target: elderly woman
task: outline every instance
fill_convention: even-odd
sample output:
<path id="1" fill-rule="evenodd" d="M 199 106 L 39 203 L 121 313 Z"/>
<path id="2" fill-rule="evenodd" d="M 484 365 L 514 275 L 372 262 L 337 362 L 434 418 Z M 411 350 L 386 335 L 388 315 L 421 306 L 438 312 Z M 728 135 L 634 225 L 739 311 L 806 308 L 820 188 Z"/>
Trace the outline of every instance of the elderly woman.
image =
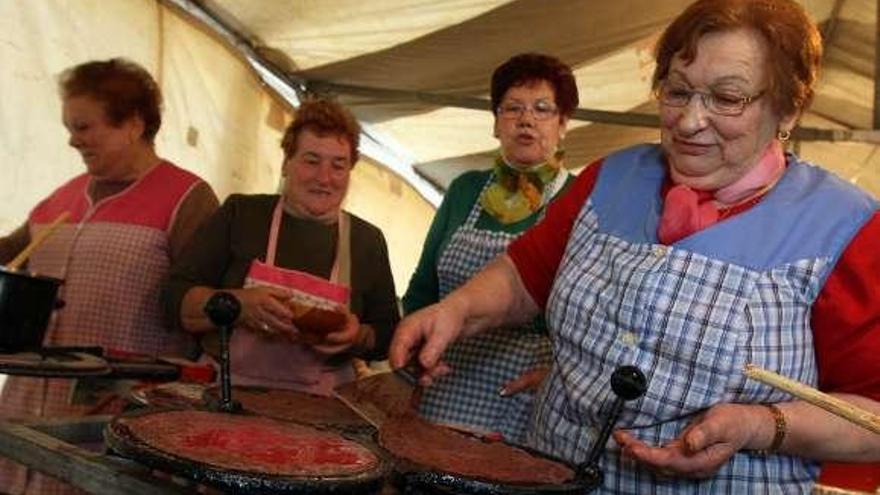
<path id="1" fill-rule="evenodd" d="M 302 390 L 328 396 L 335 385 L 354 378 L 351 357 L 383 358 L 399 316 L 385 239 L 378 228 L 340 209 L 349 185 L 351 170 L 358 158 L 359 126 L 351 114 L 337 103 L 321 100 L 304 101 L 281 142 L 285 157 L 283 162 L 284 190 L 281 195 L 231 195 L 212 218 L 208 220 L 173 268 L 166 294 L 166 313 L 187 331 L 199 335 L 215 330 L 202 310 L 207 300 L 220 288 L 236 295 L 243 305 L 231 342 L 231 367 L 234 383 Z M 319 335 L 308 335 L 294 326 L 295 309 L 290 303 L 293 293 L 308 293 L 317 300 L 337 294 L 351 294 L 338 300 L 345 318 L 336 326 Z"/>
<path id="2" fill-rule="evenodd" d="M 555 361 L 539 401 L 528 441 L 537 448 L 577 463 L 584 460 L 612 401 L 608 383 L 611 372 L 622 364 L 638 366 L 649 379 L 645 396 L 624 406 L 615 437 L 603 453 L 604 493 L 806 493 L 817 475 L 815 460 L 880 460 L 880 437 L 761 383 L 747 380 L 741 371 L 748 362 L 810 384 L 819 383 L 827 390 L 877 412 L 879 364 L 875 357 L 880 319 L 880 260 L 877 256 L 880 225 L 877 202 L 849 184 L 781 149 L 810 100 L 821 54 L 820 35 L 799 5 L 790 0 L 699 0 L 680 15 L 659 39 L 654 85 L 660 104 L 661 142 L 616 152 L 585 170 L 564 195 L 551 205 L 544 220 L 511 245 L 506 254 L 438 304 L 409 316 L 399 327 L 391 353 L 393 365 L 402 365 L 418 347 L 426 384 L 444 370 L 438 358 L 450 342 L 499 326 L 523 322 L 546 310 Z"/>
<path id="3" fill-rule="evenodd" d="M 161 125 L 161 95 L 155 80 L 141 67 L 122 58 L 84 63 L 71 68 L 62 74 L 59 85 L 63 106 L 62 120 L 70 135 L 68 144 L 80 153 L 87 171 L 58 188 L 31 211 L 27 223 L 0 241 L 0 262 L 8 262 L 36 233 L 65 211 L 71 216 L 29 259 L 29 270 L 64 279 L 60 296 L 67 304 L 55 312 L 43 341 L 48 346 L 95 346 L 143 354 L 183 354 L 187 349 L 189 339 L 166 328 L 159 300 L 160 288 L 171 264 L 200 223 L 217 208 L 217 198 L 207 183 L 156 155 L 153 141 Z M 69 405 L 73 380 L 8 377 L 2 395 L 2 416 L 28 418 L 95 413 L 91 405 Z M 12 493 L 52 493 L 62 489 L 37 473 L 28 476 L 23 469 L 0 471 L 0 491 Z"/>
<path id="4" fill-rule="evenodd" d="M 459 286 L 507 248 L 508 244 L 543 216 L 547 203 L 564 188 L 571 176 L 563 167 L 561 143 L 569 117 L 578 105 L 578 95 L 575 80 L 569 67 L 553 57 L 537 54 L 521 54 L 511 58 L 496 69 L 491 79 L 491 99 L 495 119 L 494 132 L 501 145 L 492 170 L 467 172 L 452 182 L 434 219 L 423 248 L 420 260 L 403 300 L 404 312 L 409 313 L 434 303 Z M 550 347 L 543 328 L 543 321 L 539 318 L 514 330 L 496 329 L 450 347 L 443 358 L 456 370 L 423 393 L 419 412 L 431 421 L 482 432 L 500 432 L 508 441 L 523 442 L 534 392 L 526 391 L 515 393 L 518 378 L 550 365 Z"/>

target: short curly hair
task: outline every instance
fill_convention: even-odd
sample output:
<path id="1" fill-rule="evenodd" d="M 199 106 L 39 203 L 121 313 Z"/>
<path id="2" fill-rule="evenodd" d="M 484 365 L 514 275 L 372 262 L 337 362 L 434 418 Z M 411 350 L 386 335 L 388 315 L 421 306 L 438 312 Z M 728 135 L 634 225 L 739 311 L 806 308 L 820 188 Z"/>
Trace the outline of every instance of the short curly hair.
<path id="1" fill-rule="evenodd" d="M 340 136 L 348 141 L 351 153 L 350 155 L 352 166 L 359 160 L 359 150 L 360 126 L 351 112 L 339 103 L 323 98 L 311 98 L 302 102 L 300 106 L 296 111 L 295 117 L 285 131 L 281 144 L 285 160 L 296 154 L 297 140 L 302 131 L 307 129 L 320 136 Z"/>
<path id="2" fill-rule="evenodd" d="M 672 59 L 679 54 L 686 63 L 693 61 L 696 56 L 698 42 L 705 34 L 742 28 L 751 29 L 762 35 L 768 47 L 767 70 L 769 81 L 767 92 L 775 110 L 782 116 L 807 109 L 812 101 L 822 55 L 821 35 L 815 24 L 799 4 L 791 0 L 700 0 L 691 5 L 666 28 L 655 48 L 656 66 L 652 82 L 652 89 L 656 92 L 668 74 Z"/>
<path id="3" fill-rule="evenodd" d="M 570 67 L 555 57 L 543 54 L 533 53 L 523 53 L 512 57 L 496 68 L 491 77 L 491 99 L 492 109 L 496 114 L 504 96 L 511 87 L 543 81 L 548 82 L 554 91 L 560 118 L 572 116 L 579 103 L 579 96 L 576 82 Z"/>
<path id="4" fill-rule="evenodd" d="M 129 118 L 139 115 L 144 123 L 143 140 L 152 143 L 161 125 L 161 111 L 162 99 L 161 92 L 154 78 L 139 64 L 123 58 L 113 58 L 105 61 L 91 61 L 68 68 L 59 77 L 59 91 L 63 99 L 79 96 L 88 96 L 103 104 L 106 116 L 112 125 L 117 126 Z"/>

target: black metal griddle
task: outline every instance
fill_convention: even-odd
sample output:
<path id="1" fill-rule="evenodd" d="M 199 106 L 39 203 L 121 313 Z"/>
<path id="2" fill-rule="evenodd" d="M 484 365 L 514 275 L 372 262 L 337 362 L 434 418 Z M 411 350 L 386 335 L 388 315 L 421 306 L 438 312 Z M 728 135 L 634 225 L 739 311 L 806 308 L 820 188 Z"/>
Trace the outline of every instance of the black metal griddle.
<path id="1" fill-rule="evenodd" d="M 399 458 L 391 475 L 392 483 L 405 493 L 432 495 L 450 494 L 487 495 L 578 495 L 590 492 L 598 486 L 595 480 L 582 478 L 577 475 L 572 481 L 560 484 L 540 484 L 506 483 L 440 471 L 416 464 Z M 563 464 L 577 472 L 575 466 L 533 450 L 517 447 L 535 456 Z"/>
<path id="2" fill-rule="evenodd" d="M 247 386 L 237 385 L 232 387 L 233 394 L 241 404 L 243 413 L 260 415 L 282 421 L 286 421 L 341 433 L 358 433 L 369 434 L 373 432 L 373 427 L 341 402 L 337 399 L 298 391 L 274 389 L 258 386 Z M 301 396 L 304 401 L 328 401 L 327 407 L 338 407 L 349 413 L 350 417 L 344 418 L 336 417 L 332 414 L 328 417 L 319 418 L 312 414 L 297 417 L 295 409 L 289 414 L 277 414 L 253 410 L 242 396 L 246 394 L 263 394 L 280 393 L 295 401 L 295 396 Z M 217 411 L 221 399 L 221 390 L 218 385 L 205 389 L 202 399 L 208 409 Z"/>
<path id="3" fill-rule="evenodd" d="M 611 432 L 622 410 L 624 402 L 642 397 L 647 387 L 647 380 L 638 368 L 631 366 L 621 366 L 615 370 L 610 379 L 610 384 L 615 396 L 611 409 L 587 458 L 584 462 L 576 466 L 572 464 L 527 447 L 510 445 L 532 455 L 566 465 L 576 473 L 575 478 L 570 482 L 559 484 L 533 484 L 507 483 L 446 472 L 419 465 L 404 459 L 397 459 L 392 477 L 393 483 L 406 493 L 431 495 L 436 494 L 489 495 L 523 495 L 528 494 L 543 495 L 584 494 L 592 491 L 603 483 L 603 473 L 598 463 Z"/>
<path id="4" fill-rule="evenodd" d="M 388 458 L 374 446 L 342 435 L 345 439 L 358 443 L 373 452 L 379 461 L 378 466 L 365 472 L 343 476 L 326 475 L 318 476 L 284 476 L 252 471 L 245 471 L 216 466 L 186 458 L 154 447 L 135 436 L 119 418 L 163 413 L 170 410 L 146 409 L 124 414 L 113 419 L 104 430 L 105 445 L 115 453 L 153 468 L 169 472 L 236 494 L 360 494 L 375 493 L 380 489 L 391 467 Z M 218 412 L 214 414 L 230 414 Z"/>

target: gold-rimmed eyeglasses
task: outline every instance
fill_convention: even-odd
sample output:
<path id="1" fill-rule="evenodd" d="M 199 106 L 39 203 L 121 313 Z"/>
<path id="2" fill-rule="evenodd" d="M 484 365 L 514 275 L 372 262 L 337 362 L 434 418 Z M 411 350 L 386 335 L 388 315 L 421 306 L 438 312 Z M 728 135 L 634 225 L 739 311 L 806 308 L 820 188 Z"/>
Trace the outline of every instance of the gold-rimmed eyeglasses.
<path id="1" fill-rule="evenodd" d="M 496 110 L 496 115 L 501 118 L 511 120 L 522 118 L 526 111 L 530 111 L 533 117 L 537 120 L 546 120 L 558 115 L 558 108 L 553 104 L 544 100 L 539 100 L 530 106 L 526 104 L 517 102 L 502 103 Z"/>
<path id="2" fill-rule="evenodd" d="M 675 108 L 687 106 L 694 95 L 699 95 L 704 107 L 713 114 L 725 116 L 738 116 L 742 114 L 747 106 L 762 96 L 764 91 L 759 92 L 753 95 L 744 95 L 712 91 L 708 92 L 694 90 L 678 84 L 663 83 L 660 87 L 657 96 L 661 104 Z"/>

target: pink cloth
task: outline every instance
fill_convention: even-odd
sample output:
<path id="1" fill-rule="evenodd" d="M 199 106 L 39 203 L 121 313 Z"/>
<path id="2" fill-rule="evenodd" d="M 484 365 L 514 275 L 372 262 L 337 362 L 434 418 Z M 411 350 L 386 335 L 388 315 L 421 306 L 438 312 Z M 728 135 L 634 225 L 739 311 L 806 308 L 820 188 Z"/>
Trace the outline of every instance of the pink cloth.
<path id="1" fill-rule="evenodd" d="M 713 192 L 695 190 L 681 183 L 670 188 L 665 197 L 657 236 L 662 244 L 670 244 L 712 225 L 720 220 L 719 208 L 729 208 L 760 194 L 777 181 L 785 170 L 785 160 L 781 145 L 778 141 L 774 140 L 767 148 L 758 163 L 742 177 L 733 183 Z"/>

